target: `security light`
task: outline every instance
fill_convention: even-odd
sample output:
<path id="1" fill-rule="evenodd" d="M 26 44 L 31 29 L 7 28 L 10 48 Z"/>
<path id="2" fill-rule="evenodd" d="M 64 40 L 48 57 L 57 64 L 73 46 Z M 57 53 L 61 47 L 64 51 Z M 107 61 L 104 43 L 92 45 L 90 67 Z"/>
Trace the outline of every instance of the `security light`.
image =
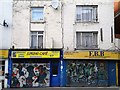
<path id="1" fill-rule="evenodd" d="M 0 23 L 1 26 L 8 27 L 8 25 L 5 20 L 4 20 L 2 24 Z"/>
<path id="2" fill-rule="evenodd" d="M 3 24 L 3 26 L 6 27 L 8 27 L 8 25 L 4 19 Z"/>

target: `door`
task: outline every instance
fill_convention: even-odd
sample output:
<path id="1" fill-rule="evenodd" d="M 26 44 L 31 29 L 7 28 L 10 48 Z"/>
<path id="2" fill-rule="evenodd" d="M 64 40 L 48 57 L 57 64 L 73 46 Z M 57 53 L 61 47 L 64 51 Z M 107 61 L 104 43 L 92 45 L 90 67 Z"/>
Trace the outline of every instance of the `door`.
<path id="1" fill-rule="evenodd" d="M 4 82 L 5 78 L 4 77 L 5 66 L 5 62 L 6 61 L 2 60 L 0 62 L 0 90 L 3 88 L 4 88 Z"/>
<path id="2" fill-rule="evenodd" d="M 108 76 L 109 86 L 115 86 L 116 84 L 116 61 L 108 61 Z"/>
<path id="3" fill-rule="evenodd" d="M 120 86 L 120 61 L 118 61 L 118 86 Z"/>
<path id="4" fill-rule="evenodd" d="M 59 61 L 51 61 L 51 85 L 52 87 L 56 87 L 60 86 L 59 73 Z"/>

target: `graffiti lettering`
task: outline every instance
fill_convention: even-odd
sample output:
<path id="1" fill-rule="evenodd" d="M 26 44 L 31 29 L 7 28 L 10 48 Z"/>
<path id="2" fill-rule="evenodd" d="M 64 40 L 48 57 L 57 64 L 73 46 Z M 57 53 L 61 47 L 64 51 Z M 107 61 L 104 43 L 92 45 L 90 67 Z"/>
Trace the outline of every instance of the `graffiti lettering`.
<path id="1" fill-rule="evenodd" d="M 100 82 L 98 82 L 102 80 L 103 81 L 107 80 L 107 73 L 106 66 L 104 62 L 100 63 L 93 61 L 88 61 L 90 62 L 86 61 L 79 61 L 75 60 L 77 61 L 69 61 L 67 65 L 67 85 L 70 86 L 105 86 L 108 84 Z"/>

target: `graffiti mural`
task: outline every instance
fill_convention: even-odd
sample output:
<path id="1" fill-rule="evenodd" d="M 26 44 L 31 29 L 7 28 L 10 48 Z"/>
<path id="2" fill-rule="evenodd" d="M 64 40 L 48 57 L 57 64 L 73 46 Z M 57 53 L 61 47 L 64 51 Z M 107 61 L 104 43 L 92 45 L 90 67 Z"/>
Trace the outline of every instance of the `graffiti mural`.
<path id="1" fill-rule="evenodd" d="M 30 63 L 32 64 L 28 63 L 13 63 L 12 74 L 12 78 L 11 87 L 36 87 L 49 86 L 50 78 L 50 64 L 48 63 Z"/>
<path id="2" fill-rule="evenodd" d="M 105 67 L 106 67 L 105 64 L 104 62 L 104 64 L 102 63 L 98 64 L 97 62 L 93 61 L 69 61 L 67 65 L 67 72 L 66 70 L 67 74 L 67 86 L 106 86 L 106 82 L 105 84 L 102 84 L 99 82 L 103 80 L 105 82 L 107 79 L 107 74 L 106 70 L 107 71 Z M 101 65 L 103 66 L 100 66 Z"/>

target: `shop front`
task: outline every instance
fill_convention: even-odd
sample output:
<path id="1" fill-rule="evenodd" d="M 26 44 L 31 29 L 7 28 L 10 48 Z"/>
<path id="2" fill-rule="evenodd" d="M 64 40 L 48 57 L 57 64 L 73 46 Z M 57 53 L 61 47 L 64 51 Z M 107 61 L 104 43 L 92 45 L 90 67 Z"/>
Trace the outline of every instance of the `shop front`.
<path id="1" fill-rule="evenodd" d="M 60 86 L 59 78 L 60 74 L 60 67 L 59 69 L 61 57 L 60 56 L 61 50 L 59 49 L 51 50 L 47 49 L 43 50 L 34 50 L 28 49 L 30 50 L 20 49 L 13 49 L 15 50 L 11 50 L 11 58 L 9 60 L 9 77 L 8 86 L 10 86 L 10 88 L 19 88 L 42 87 L 56 86 Z"/>
<path id="2" fill-rule="evenodd" d="M 118 72 L 116 68 L 117 62 L 119 60 L 118 57 L 118 52 L 108 51 L 76 51 L 72 52 L 68 51 L 70 52 L 64 52 L 64 64 L 65 62 L 64 68 L 64 76 L 66 76 L 66 77 L 63 82 L 64 82 L 64 85 L 67 86 L 86 87 L 101 87 L 116 86 L 117 84 L 117 78 L 118 80 L 117 72 Z"/>
<path id="3" fill-rule="evenodd" d="M 0 50 L 0 90 L 5 87 L 6 87 L 7 82 L 5 78 L 5 73 L 8 71 L 5 69 L 7 68 L 8 56 L 8 50 Z M 6 67 L 5 66 L 6 64 Z"/>

